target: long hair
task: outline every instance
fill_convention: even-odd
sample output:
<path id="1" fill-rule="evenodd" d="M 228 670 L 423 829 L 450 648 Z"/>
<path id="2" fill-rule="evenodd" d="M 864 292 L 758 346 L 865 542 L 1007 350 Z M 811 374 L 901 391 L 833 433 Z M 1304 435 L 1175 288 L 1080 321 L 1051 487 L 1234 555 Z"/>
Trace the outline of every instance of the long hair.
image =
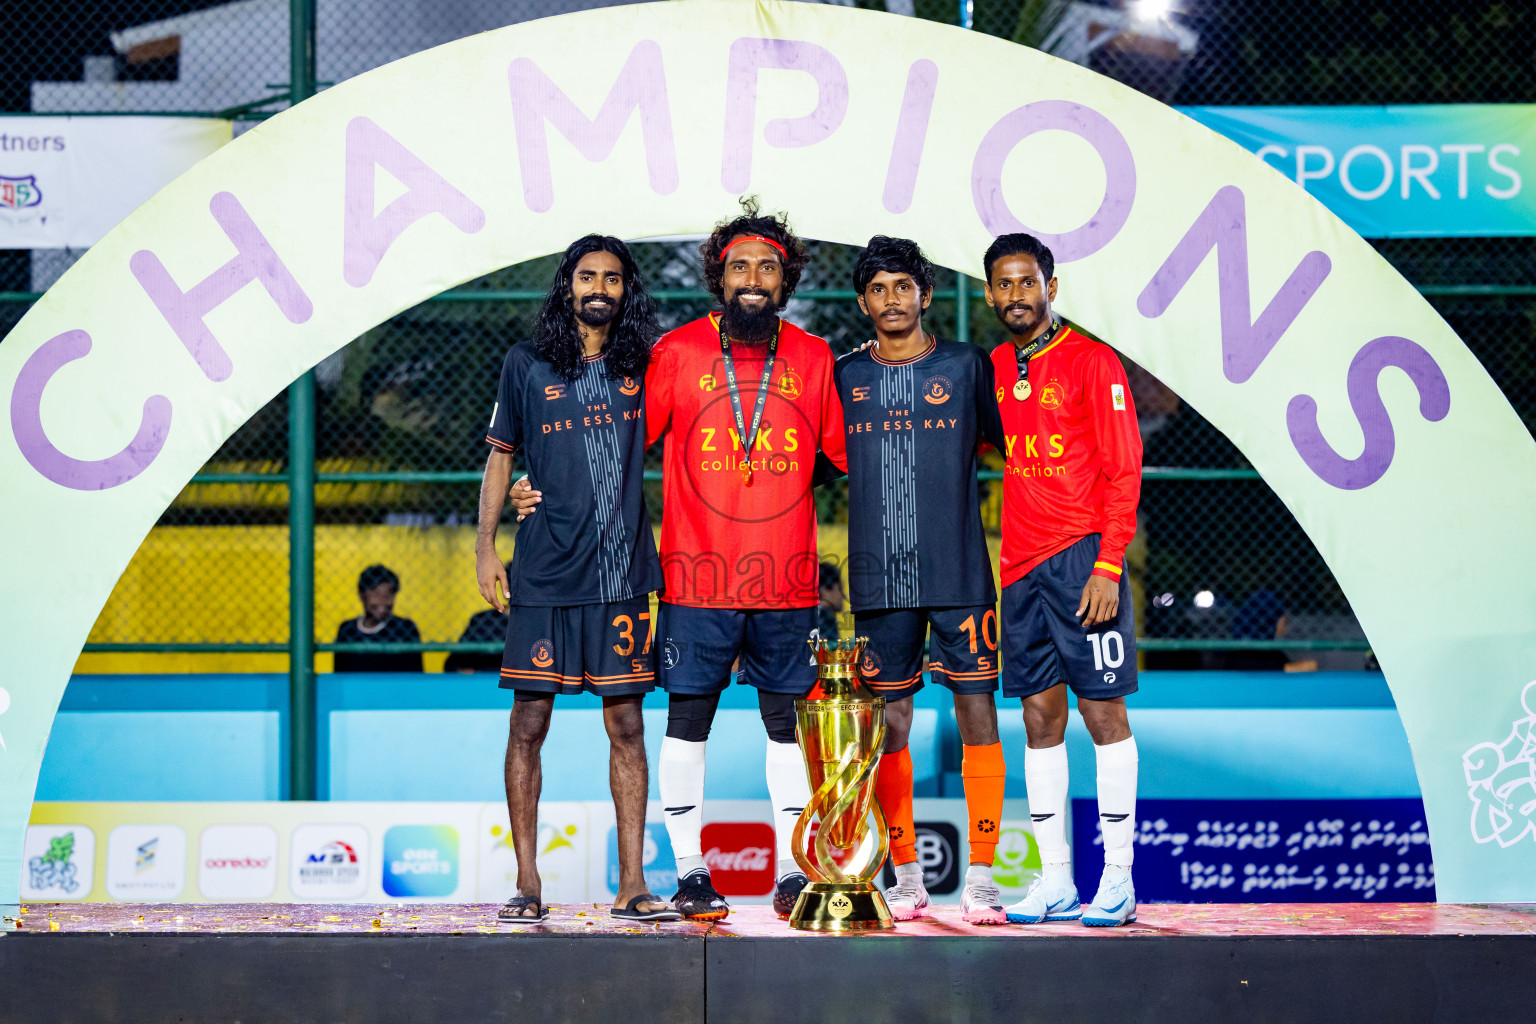
<path id="1" fill-rule="evenodd" d="M 756 195 L 739 200 L 743 211 L 739 216 L 719 223 L 700 247 L 706 288 L 720 302 L 724 303 L 723 278 L 723 250 L 733 238 L 743 235 L 756 235 L 771 239 L 783 246 L 785 253 L 782 297 L 776 308 L 783 310 L 792 296 L 809 261 L 809 254 L 804 244 L 792 231 L 786 214 L 763 215 L 760 211 L 760 204 Z"/>
<path id="2" fill-rule="evenodd" d="M 609 327 L 608 338 L 604 344 L 605 374 L 614 380 L 621 377 L 642 378 L 648 365 L 650 350 L 658 334 L 655 303 L 645 286 L 638 267 L 627 245 L 617 237 L 589 234 L 572 243 L 566 250 L 540 312 L 532 341 L 536 354 L 551 365 L 558 376 L 573 384 L 584 372 L 583 349 L 572 304 L 572 282 L 577 265 L 586 256 L 596 252 L 608 252 L 620 260 L 625 289 Z"/>

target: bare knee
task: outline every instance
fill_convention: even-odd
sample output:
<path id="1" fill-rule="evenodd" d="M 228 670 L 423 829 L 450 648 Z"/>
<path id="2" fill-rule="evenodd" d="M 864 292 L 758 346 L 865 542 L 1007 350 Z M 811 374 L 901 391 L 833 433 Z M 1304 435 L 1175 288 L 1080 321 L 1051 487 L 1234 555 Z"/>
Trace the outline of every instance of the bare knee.
<path id="1" fill-rule="evenodd" d="M 1126 708 L 1123 697 L 1109 700 L 1088 700 L 1080 698 L 1078 704 L 1086 727 L 1094 743 L 1101 746 L 1122 741 L 1131 737 Z"/>
<path id="2" fill-rule="evenodd" d="M 644 741 L 643 717 L 639 700 L 616 700 L 605 701 L 604 712 L 604 723 L 610 743 L 613 747 L 628 750 L 639 749 L 643 751 Z"/>
<path id="3" fill-rule="evenodd" d="M 1064 741 L 1067 722 L 1067 705 L 1064 686 L 1058 686 L 1041 693 L 1025 698 L 1022 704 L 1022 709 L 1028 745 L 1037 749 L 1056 746 Z"/>
<path id="4" fill-rule="evenodd" d="M 913 718 L 913 697 L 908 697 L 886 705 L 885 718 L 887 731 L 884 747 L 885 753 L 894 753 L 907 746 Z"/>
<path id="5" fill-rule="evenodd" d="M 515 703 L 510 720 L 509 746 L 536 750 L 541 746 L 548 732 L 553 701 L 552 696 L 549 700 L 519 701 Z"/>

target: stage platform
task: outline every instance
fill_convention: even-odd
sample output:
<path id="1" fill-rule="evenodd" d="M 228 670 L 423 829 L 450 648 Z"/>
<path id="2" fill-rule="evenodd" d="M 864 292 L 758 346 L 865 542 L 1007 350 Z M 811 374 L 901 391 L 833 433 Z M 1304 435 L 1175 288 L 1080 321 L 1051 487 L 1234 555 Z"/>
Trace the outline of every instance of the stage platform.
<path id="1" fill-rule="evenodd" d="M 725 923 L 638 925 L 611 920 L 605 906 L 559 906 L 543 925 L 519 928 L 497 924 L 493 905 L 53 904 L 25 906 L 18 930 L 0 935 L 0 1021 L 531 1021 L 676 1022 L 947 1021 L 1136 1022 L 1475 1021 L 1482 1024 L 1536 1020 L 1536 914 L 1530 907 L 1356 904 L 1147 905 L 1127 928 L 1093 930 L 1076 923 L 982 928 L 965 925 L 954 906 L 888 934 L 855 937 L 793 933 L 765 907 L 740 908 Z"/>

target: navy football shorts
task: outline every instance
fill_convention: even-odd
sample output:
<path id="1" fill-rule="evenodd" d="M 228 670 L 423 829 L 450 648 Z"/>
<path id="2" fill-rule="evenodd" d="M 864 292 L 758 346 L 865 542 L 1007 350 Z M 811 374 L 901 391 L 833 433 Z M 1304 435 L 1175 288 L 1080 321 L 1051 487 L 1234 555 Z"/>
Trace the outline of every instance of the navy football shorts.
<path id="1" fill-rule="evenodd" d="M 991 693 L 998 689 L 998 615 L 991 605 L 960 608 L 921 608 L 855 612 L 855 635 L 870 639 L 861 664 L 861 676 L 873 692 L 891 702 L 913 695 L 923 686 L 924 653 L 931 625 L 932 644 L 929 648 L 933 656 L 926 666 L 934 681 L 943 684 L 956 694 Z"/>
<path id="2" fill-rule="evenodd" d="M 1116 619 L 1085 629 L 1075 615 L 1096 560 L 1101 537 L 1094 533 L 1052 556 L 1003 590 L 1001 607 L 1003 660 L 1002 691 L 1005 697 L 1028 697 L 1065 682 L 1079 698 L 1103 700 L 1127 695 L 1137 690 L 1136 646 L 1134 612 L 1129 584 L 1124 572 L 1119 583 L 1119 605 Z"/>
<path id="3" fill-rule="evenodd" d="M 808 641 L 818 627 L 817 607 L 786 609 L 733 609 L 699 608 L 661 602 L 656 645 L 661 686 L 671 694 L 708 695 L 722 691 L 729 682 L 733 664 L 740 658 L 738 681 L 768 692 L 803 695 L 814 685 L 818 674 Z"/>
<path id="4" fill-rule="evenodd" d="M 510 611 L 500 682 L 501 688 L 555 694 L 576 694 L 584 691 L 606 696 L 623 696 L 647 693 L 656 687 L 649 596 L 642 596 L 625 601 L 565 607 L 513 606 Z"/>

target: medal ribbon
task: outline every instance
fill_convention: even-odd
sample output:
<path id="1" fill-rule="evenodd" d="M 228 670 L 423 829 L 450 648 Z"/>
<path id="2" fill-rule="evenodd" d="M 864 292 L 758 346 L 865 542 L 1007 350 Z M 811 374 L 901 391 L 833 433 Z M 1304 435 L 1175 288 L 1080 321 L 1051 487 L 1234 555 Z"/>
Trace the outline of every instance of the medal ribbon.
<path id="1" fill-rule="evenodd" d="M 746 425 L 739 392 L 739 384 L 731 352 L 730 343 L 722 315 L 719 322 L 719 334 L 727 385 L 738 435 L 744 445 L 744 456 L 742 470 L 744 481 L 750 485 L 752 472 L 750 463 L 764 410 L 776 356 L 781 321 L 776 324 L 773 336 L 769 343 L 749 433 Z"/>
<path id="2" fill-rule="evenodd" d="M 1029 376 L 1028 363 L 1029 358 L 1052 342 L 1063 326 L 1062 322 L 1053 315 L 1050 328 L 1036 340 L 1021 348 L 1016 346 L 1016 355 L 1018 372 L 1017 381 L 1027 381 Z"/>

